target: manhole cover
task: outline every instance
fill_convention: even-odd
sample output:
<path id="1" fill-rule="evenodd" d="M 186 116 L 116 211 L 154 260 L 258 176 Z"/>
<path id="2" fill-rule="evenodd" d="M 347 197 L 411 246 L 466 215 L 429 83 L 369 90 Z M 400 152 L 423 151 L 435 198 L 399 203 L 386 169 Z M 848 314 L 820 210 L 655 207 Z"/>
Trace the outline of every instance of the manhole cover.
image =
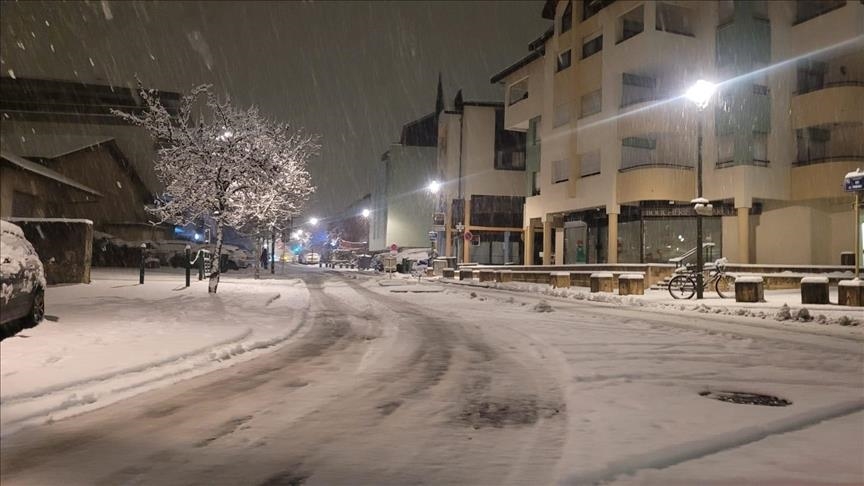
<path id="1" fill-rule="evenodd" d="M 768 406 L 778 407 L 791 405 L 793 403 L 785 399 L 774 396 L 751 393 L 744 392 L 724 391 L 701 391 L 699 395 L 721 401 L 738 404 L 744 404 Z"/>

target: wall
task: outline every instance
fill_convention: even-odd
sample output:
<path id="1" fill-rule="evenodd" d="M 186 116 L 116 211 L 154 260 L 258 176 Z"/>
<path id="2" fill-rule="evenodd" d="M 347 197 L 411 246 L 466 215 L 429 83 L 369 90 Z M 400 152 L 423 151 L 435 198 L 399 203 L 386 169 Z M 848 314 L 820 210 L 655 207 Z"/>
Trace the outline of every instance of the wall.
<path id="1" fill-rule="evenodd" d="M 418 147 L 395 144 L 390 147 L 390 159 L 388 163 L 387 186 L 387 221 L 385 245 L 396 244 L 401 247 L 429 247 L 428 233 L 431 229 L 434 200 L 426 189 L 428 183 L 436 177 L 436 167 L 437 147 Z"/>
<path id="2" fill-rule="evenodd" d="M 93 224 L 86 220 L 50 221 L 42 221 L 34 219 L 12 219 L 11 221 L 21 227 L 26 237 L 34 247 L 44 267 L 48 285 L 63 283 L 90 283 L 90 275 L 92 255 L 93 231 Z"/>
<path id="3" fill-rule="evenodd" d="M 465 177 L 465 189 L 466 199 L 470 199 L 470 195 L 491 195 L 526 196 L 525 171 L 495 170 L 495 107 L 465 106 L 463 117 L 464 148 L 463 161 L 463 173 Z"/>

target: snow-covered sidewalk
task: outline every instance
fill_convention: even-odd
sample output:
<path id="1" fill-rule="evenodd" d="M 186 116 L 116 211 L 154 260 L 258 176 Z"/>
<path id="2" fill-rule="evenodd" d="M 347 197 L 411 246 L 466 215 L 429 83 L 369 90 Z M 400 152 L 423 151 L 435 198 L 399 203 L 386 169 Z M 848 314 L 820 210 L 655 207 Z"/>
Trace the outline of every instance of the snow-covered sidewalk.
<path id="1" fill-rule="evenodd" d="M 129 396 L 226 366 L 262 352 L 288 339 L 298 331 L 309 294 L 299 279 L 254 280 L 245 275 L 233 273 L 223 276 L 217 295 L 208 295 L 205 281 L 193 280 L 192 286 L 185 289 L 182 271 L 148 271 L 144 285 L 139 285 L 136 269 L 94 269 L 91 284 L 48 287 L 46 298 L 46 321 L 0 343 L 0 425 L 4 436 L 27 425 L 56 419 L 108 404 Z"/>

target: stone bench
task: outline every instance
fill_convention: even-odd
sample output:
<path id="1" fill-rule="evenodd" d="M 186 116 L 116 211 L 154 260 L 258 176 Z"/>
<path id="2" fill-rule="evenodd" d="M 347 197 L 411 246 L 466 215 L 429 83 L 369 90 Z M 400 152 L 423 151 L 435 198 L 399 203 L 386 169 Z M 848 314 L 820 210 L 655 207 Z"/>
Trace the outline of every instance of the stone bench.
<path id="1" fill-rule="evenodd" d="M 735 279 L 735 294 L 736 302 L 744 302 L 748 303 L 759 302 L 764 302 L 764 282 L 761 276 L 740 276 Z"/>
<path id="2" fill-rule="evenodd" d="M 442 274 L 443 278 L 447 278 L 451 279 L 455 278 L 455 269 L 451 268 L 445 268 L 442 270 Z"/>
<path id="3" fill-rule="evenodd" d="M 644 274 L 638 273 L 630 273 L 628 274 L 621 274 L 618 279 L 619 295 L 644 295 Z"/>
<path id="4" fill-rule="evenodd" d="M 570 277 L 570 273 L 565 271 L 560 271 L 558 272 L 550 272 L 550 283 L 553 288 L 569 288 L 571 283 Z"/>
<path id="5" fill-rule="evenodd" d="M 471 269 L 460 269 L 459 272 L 459 279 L 462 280 L 472 280 L 474 271 Z"/>
<path id="6" fill-rule="evenodd" d="M 614 277 L 612 272 L 597 272 L 590 275 L 590 293 L 603 292 L 613 293 L 613 285 Z"/>
<path id="7" fill-rule="evenodd" d="M 805 277 L 800 280 L 801 304 L 829 304 L 829 281 L 828 277 Z"/>
<path id="8" fill-rule="evenodd" d="M 495 274 L 494 270 L 484 270 L 478 270 L 478 280 L 481 282 L 493 282 L 494 280 Z"/>
<path id="9" fill-rule="evenodd" d="M 508 270 L 500 270 L 495 272 L 495 278 L 497 282 L 513 282 L 513 275 L 512 271 Z"/>
<path id="10" fill-rule="evenodd" d="M 856 279 L 851 280 L 843 280 L 838 283 L 838 305 L 860 307 L 864 306 L 864 280 Z"/>

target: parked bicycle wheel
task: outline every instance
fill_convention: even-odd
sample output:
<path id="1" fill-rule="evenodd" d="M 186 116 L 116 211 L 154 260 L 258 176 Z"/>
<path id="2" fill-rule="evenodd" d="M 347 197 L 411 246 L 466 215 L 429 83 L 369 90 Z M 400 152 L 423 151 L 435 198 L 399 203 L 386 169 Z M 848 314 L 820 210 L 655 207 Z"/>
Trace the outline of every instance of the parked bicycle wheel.
<path id="1" fill-rule="evenodd" d="M 690 299 L 694 295 L 696 284 L 695 280 L 689 276 L 685 275 L 677 275 L 669 283 L 668 288 L 669 292 L 674 299 Z"/>
<path id="2" fill-rule="evenodd" d="M 715 289 L 718 295 L 722 298 L 727 298 L 734 297 L 735 289 L 735 279 L 733 276 L 724 274 L 719 276 L 715 283 Z"/>

